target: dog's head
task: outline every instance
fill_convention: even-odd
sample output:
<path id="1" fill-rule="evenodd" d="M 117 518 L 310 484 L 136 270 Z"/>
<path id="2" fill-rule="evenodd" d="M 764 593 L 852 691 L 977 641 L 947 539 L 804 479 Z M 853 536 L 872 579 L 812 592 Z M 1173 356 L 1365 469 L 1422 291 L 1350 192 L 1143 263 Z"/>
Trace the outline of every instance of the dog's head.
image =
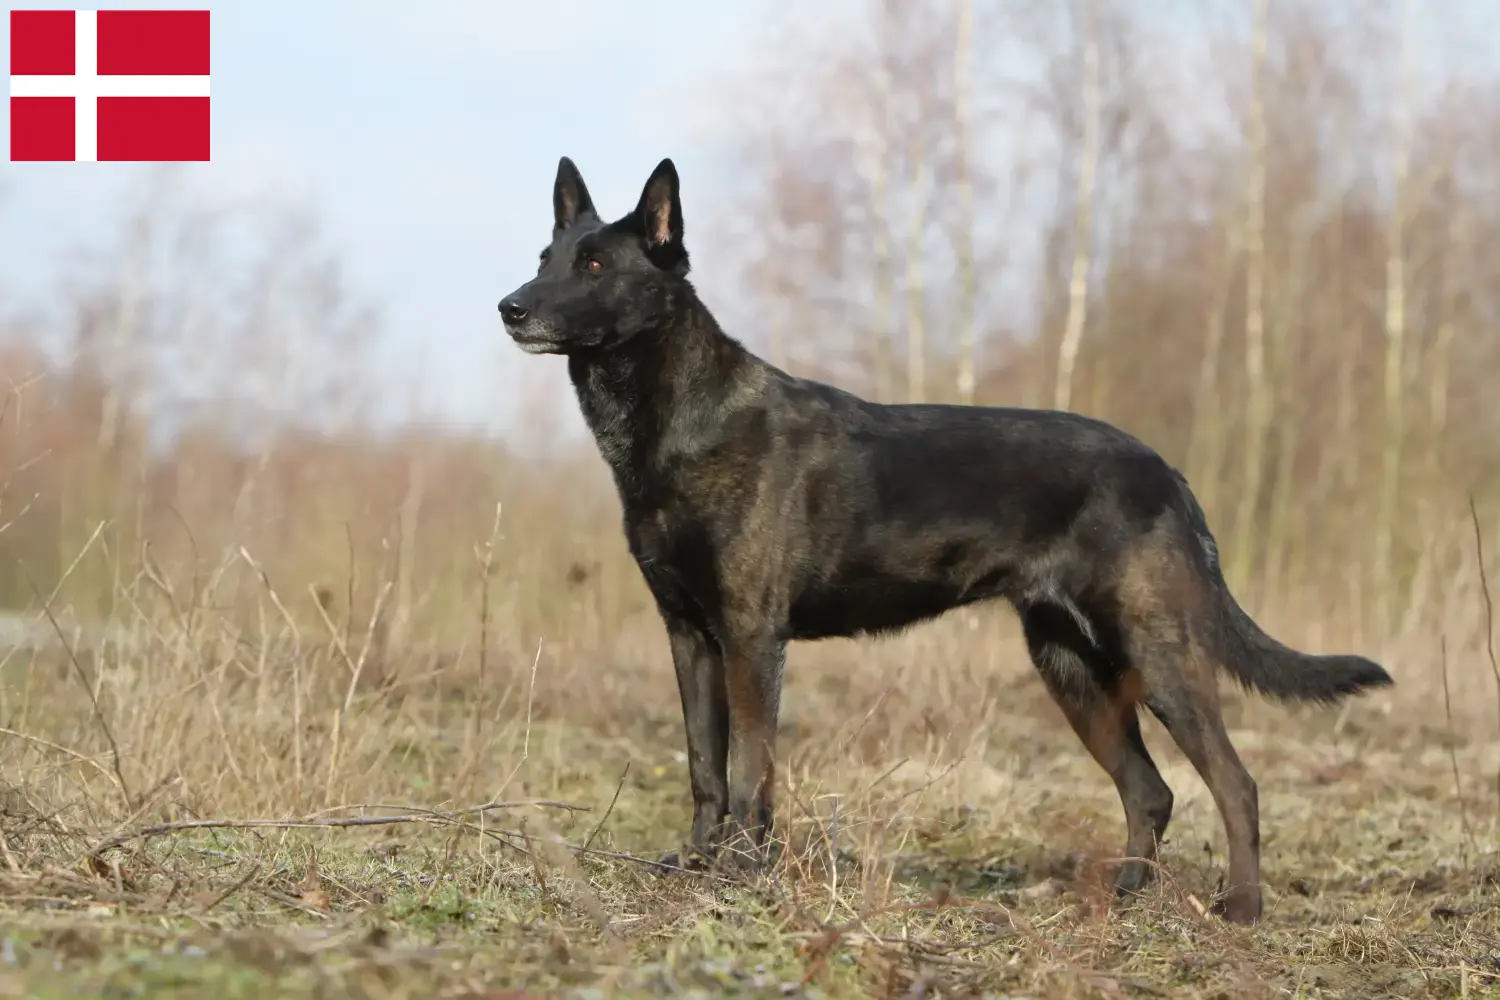
<path id="1" fill-rule="evenodd" d="M 566 354 L 614 347 L 665 320 L 673 310 L 688 271 L 677 173 L 671 159 L 664 159 L 650 175 L 635 211 L 608 225 L 599 218 L 580 173 L 569 158 L 561 158 L 553 192 L 554 224 L 551 242 L 541 253 L 537 276 L 502 299 L 498 306 L 507 331 L 522 349 L 537 354 Z"/>

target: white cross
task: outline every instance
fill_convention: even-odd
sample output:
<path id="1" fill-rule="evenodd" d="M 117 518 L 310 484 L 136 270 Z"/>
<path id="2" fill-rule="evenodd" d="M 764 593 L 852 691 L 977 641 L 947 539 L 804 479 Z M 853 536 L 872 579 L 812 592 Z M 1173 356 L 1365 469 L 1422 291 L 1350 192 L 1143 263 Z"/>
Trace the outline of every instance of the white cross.
<path id="1" fill-rule="evenodd" d="M 97 161 L 98 113 L 97 99 L 103 97 L 210 97 L 210 76 L 203 75 L 97 75 L 97 11 L 75 11 L 75 71 L 73 75 L 13 75 L 10 79 L 10 92 L 12 97 L 71 97 L 75 99 L 75 160 L 80 161 Z"/>

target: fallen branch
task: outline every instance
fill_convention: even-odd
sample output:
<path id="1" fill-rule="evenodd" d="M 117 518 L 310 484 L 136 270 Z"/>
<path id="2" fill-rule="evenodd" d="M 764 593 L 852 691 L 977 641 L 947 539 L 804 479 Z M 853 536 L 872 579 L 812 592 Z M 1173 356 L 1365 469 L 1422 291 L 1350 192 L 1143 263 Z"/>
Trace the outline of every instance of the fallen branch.
<path id="1" fill-rule="evenodd" d="M 410 810 L 396 815 L 380 816 L 333 817 L 316 815 L 278 820 L 274 819 L 208 819 L 163 823 L 140 828 L 108 838 L 88 852 L 90 857 L 97 857 L 110 850 L 131 842 L 165 834 L 197 830 L 220 829 L 308 829 L 349 828 L 409 824 L 428 824 L 449 825 L 462 822 L 467 817 L 505 809 L 528 807 L 561 809 L 571 811 L 588 811 L 590 807 L 576 804 L 550 800 L 499 801 L 448 812 Z"/>
<path id="2" fill-rule="evenodd" d="M 576 854 L 637 864 L 652 870 L 654 874 L 679 874 L 731 885 L 735 880 L 732 876 L 706 869 L 690 868 L 669 865 L 658 859 L 624 852 L 603 850 L 559 840 L 560 846 Z M 537 838 L 523 831 L 515 830 L 491 830 L 486 832 L 503 840 L 509 846 L 529 856 L 530 852 L 512 841 L 519 840 L 525 842 Z"/>

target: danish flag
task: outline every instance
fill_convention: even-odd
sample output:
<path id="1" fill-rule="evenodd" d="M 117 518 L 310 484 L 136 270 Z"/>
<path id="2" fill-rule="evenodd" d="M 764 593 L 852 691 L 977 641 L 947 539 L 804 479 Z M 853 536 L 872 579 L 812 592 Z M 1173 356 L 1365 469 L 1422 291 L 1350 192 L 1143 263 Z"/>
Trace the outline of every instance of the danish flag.
<path id="1" fill-rule="evenodd" d="M 210 12 L 206 10 L 13 10 L 10 14 L 10 160 L 15 161 L 207 161 L 210 153 Z"/>

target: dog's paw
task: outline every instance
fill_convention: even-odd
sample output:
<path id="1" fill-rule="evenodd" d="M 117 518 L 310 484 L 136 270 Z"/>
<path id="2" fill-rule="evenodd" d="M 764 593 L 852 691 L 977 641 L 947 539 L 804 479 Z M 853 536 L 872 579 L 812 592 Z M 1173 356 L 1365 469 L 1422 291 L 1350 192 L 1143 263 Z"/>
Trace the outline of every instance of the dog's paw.
<path id="1" fill-rule="evenodd" d="M 682 871 L 680 854 L 676 852 L 671 852 L 661 856 L 656 863 L 653 872 L 661 877 Z"/>
<path id="2" fill-rule="evenodd" d="M 1211 914 L 1232 923 L 1244 925 L 1251 925 L 1259 922 L 1262 917 L 1262 904 L 1259 892 L 1242 890 L 1221 895 L 1208 909 Z"/>
<path id="3" fill-rule="evenodd" d="M 684 852 L 671 852 L 664 855 L 656 862 L 654 871 L 659 875 L 664 876 L 689 872 L 700 872 L 705 870 L 709 867 L 708 860 L 702 853 L 691 849 Z"/>

